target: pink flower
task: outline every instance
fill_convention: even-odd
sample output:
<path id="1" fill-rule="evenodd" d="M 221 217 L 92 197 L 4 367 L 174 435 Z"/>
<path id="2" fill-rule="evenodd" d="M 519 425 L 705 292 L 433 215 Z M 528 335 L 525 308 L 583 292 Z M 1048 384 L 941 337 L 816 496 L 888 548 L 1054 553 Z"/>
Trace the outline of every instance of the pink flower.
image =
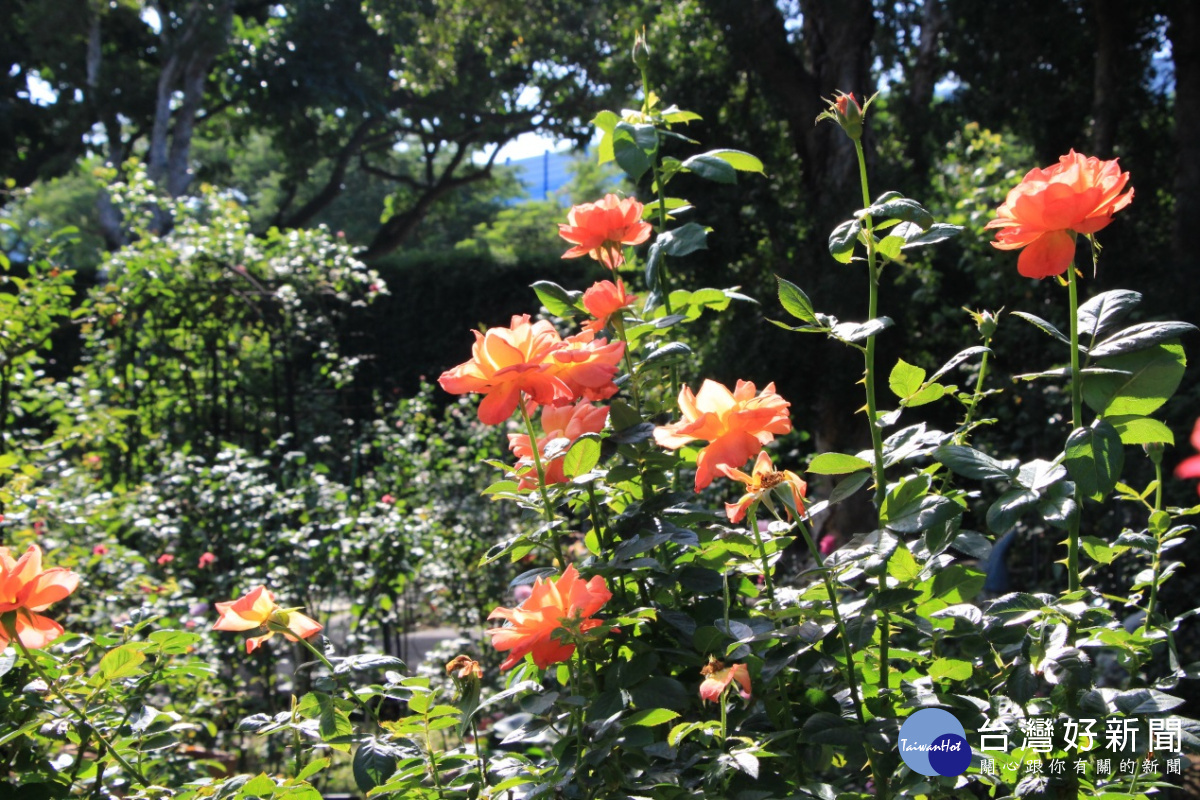
<path id="1" fill-rule="evenodd" d="M 390 505 L 395 503 L 395 499 L 391 494 L 385 494 L 380 498 L 380 502 L 384 504 Z"/>
<path id="2" fill-rule="evenodd" d="M 100 544 L 94 546 L 92 551 L 93 555 L 101 556 L 106 555 L 109 551 L 106 545 Z"/>
<path id="3" fill-rule="evenodd" d="M 175 558 L 175 556 L 171 554 L 161 554 L 156 560 L 157 564 L 161 566 L 171 563 Z"/>
<path id="4" fill-rule="evenodd" d="M 201 570 L 205 568 L 217 561 L 217 557 L 211 552 L 205 552 L 199 557 L 198 566 Z"/>

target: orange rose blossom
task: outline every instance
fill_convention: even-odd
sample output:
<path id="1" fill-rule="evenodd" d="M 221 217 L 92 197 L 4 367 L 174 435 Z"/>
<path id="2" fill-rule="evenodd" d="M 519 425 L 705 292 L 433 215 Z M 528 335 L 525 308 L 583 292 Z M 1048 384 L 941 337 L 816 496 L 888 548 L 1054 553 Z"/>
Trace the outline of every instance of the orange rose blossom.
<path id="1" fill-rule="evenodd" d="M 1081 155 L 1072 150 L 1055 164 L 1045 169 L 1034 168 L 1009 193 L 994 218 L 984 227 L 999 229 L 993 247 L 1004 250 L 1023 249 L 1018 260 L 1018 272 L 1026 277 L 1043 278 L 1064 273 L 1071 266 L 1075 251 L 1075 234 L 1092 234 L 1106 227 L 1111 221 L 1113 214 L 1129 205 L 1134 193 L 1132 188 L 1122 194 L 1129 179 L 1129 173 L 1121 171 L 1116 159 L 1105 161 Z"/>

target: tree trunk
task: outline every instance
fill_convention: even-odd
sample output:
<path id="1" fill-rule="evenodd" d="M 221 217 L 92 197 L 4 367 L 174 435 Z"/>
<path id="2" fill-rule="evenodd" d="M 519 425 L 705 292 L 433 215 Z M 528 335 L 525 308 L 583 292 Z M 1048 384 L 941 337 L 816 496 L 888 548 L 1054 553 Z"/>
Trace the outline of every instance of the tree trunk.
<path id="1" fill-rule="evenodd" d="M 1176 149 L 1174 251 L 1177 266 L 1196 263 L 1191 238 L 1197 219 L 1200 219 L 1200 138 L 1196 132 L 1200 130 L 1200 5 L 1190 0 L 1174 0 L 1168 6 L 1169 27 L 1168 34 L 1171 40 L 1175 72 L 1175 115 Z"/>
<path id="2" fill-rule="evenodd" d="M 704 0 L 714 18 L 724 26 L 730 52 L 740 68 L 757 78 L 762 91 L 786 119 L 801 166 L 803 184 L 810 199 L 805 210 L 812 234 L 786 276 L 808 291 L 820 309 L 846 320 L 866 319 L 867 277 L 862 267 L 836 265 L 826 249 L 827 236 L 831 229 L 863 205 L 854 144 L 834 122 L 814 123 L 836 92 L 853 92 L 861 103 L 874 92 L 870 69 L 875 20 L 870 0 L 801 0 L 802 39 L 790 42 L 783 15 L 773 0 L 745 0 L 736 4 L 723 0 Z M 796 410 L 810 418 L 821 450 L 852 452 L 870 445 L 866 417 L 853 411 L 865 401 L 858 383 L 863 368 L 856 352 L 826 339 L 807 352 L 810 363 L 821 364 L 821 392 L 807 392 L 813 406 Z M 837 536 L 871 529 L 873 515 L 865 499 L 838 505 L 825 527 Z M 781 351 L 776 370 L 781 376 L 804 374 L 787 351 Z M 789 386 L 793 397 L 805 396 L 801 380 L 780 379 L 780 387 Z M 863 142 L 870 159 L 869 131 Z"/>
<path id="3" fill-rule="evenodd" d="M 1092 6 L 1096 37 L 1093 90 L 1091 155 L 1104 159 L 1111 159 L 1116 138 L 1118 107 L 1118 75 L 1121 46 L 1121 29 L 1118 0 L 1092 0 Z"/>

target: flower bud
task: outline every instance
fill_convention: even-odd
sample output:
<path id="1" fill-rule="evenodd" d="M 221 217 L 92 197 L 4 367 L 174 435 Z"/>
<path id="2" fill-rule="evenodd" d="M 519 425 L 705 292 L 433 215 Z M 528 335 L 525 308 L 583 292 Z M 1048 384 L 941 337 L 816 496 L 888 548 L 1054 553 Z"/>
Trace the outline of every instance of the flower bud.
<path id="1" fill-rule="evenodd" d="M 1161 463 L 1165 449 L 1165 444 L 1160 442 L 1152 442 L 1143 445 L 1143 449 L 1152 462 L 1157 465 Z"/>
<path id="2" fill-rule="evenodd" d="M 632 50 L 632 59 L 635 65 L 641 70 L 645 70 L 649 63 L 650 49 L 645 37 L 645 28 L 640 32 L 635 35 L 635 41 Z"/>
<path id="3" fill-rule="evenodd" d="M 963 308 L 971 317 L 978 329 L 982 338 L 987 340 L 993 337 L 998 327 L 998 319 L 1003 310 L 995 312 L 984 310 L 978 312 Z"/>
<path id="4" fill-rule="evenodd" d="M 839 93 L 830 104 L 830 111 L 825 113 L 830 114 L 852 140 L 860 141 L 863 131 L 863 110 L 854 97 L 853 93 Z"/>

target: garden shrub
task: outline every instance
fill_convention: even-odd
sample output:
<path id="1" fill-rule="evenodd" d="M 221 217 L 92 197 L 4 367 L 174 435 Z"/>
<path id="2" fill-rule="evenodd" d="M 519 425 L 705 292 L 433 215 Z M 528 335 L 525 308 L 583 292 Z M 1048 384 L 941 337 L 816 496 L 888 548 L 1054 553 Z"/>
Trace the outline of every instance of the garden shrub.
<path id="1" fill-rule="evenodd" d="M 1070 153 L 1053 166 L 1029 171 L 986 225 L 1012 254 L 1007 277 L 1066 306 L 1064 329 L 1023 308 L 966 311 L 974 330 L 932 369 L 879 356 L 876 342 L 896 324 L 881 303 L 881 285 L 918 252 L 962 233 L 914 200 L 889 191 L 872 198 L 860 140 L 872 105 L 839 93 L 817 122 L 838 126 L 855 142 L 863 205 L 829 235 L 830 266 L 867 289 L 860 318 L 837 320 L 799 286 L 781 279 L 770 315 L 781 348 L 829 338 L 863 366 L 861 421 L 872 445 L 860 453 L 771 451 L 793 429 L 792 404 L 772 383 L 726 385 L 691 374 L 690 324 L 747 299 L 739 290 L 682 286 L 688 258 L 720 232 L 667 188 L 679 174 L 731 185 L 765 170 L 755 156 L 729 148 L 664 158 L 660 147 L 696 115 L 661 102 L 644 79 L 642 108 L 598 114 L 599 155 L 651 190 L 646 204 L 613 194 L 573 207 L 560 231 L 575 256 L 594 259 L 611 271 L 585 291 L 539 279 L 532 288 L 547 317 L 515 312 L 458 343 L 461 363 L 442 372 L 438 384 L 453 395 L 483 394 L 477 409 L 457 402 L 440 415 L 424 395 L 371 424 L 330 474 L 319 467 L 320 439 L 303 451 L 277 431 L 263 458 L 215 440 L 190 440 L 178 425 L 163 439 L 197 448 L 120 474 L 147 478 L 97 494 L 72 467 L 9 477 L 16 548 L 0 551 L 0 624 L 9 644 L 0 663 L 0 701 L 12 721 L 0 745 L 22 791 L 47 795 L 319 798 L 318 784 L 347 762 L 358 790 L 370 797 L 821 798 L 1011 796 L 1135 798 L 1168 788 L 1198 744 L 1200 722 L 1180 715 L 1176 686 L 1197 670 L 1181 662 L 1176 632 L 1191 614 L 1164 614 L 1158 590 L 1181 566 L 1170 553 L 1193 529 L 1185 520 L 1200 511 L 1165 504 L 1163 454 L 1176 436 L 1157 416 L 1180 384 L 1191 323 L 1130 320 L 1143 296 L 1121 288 L 1083 297 L 1074 252 L 1083 241 L 1101 269 L 1097 236 L 1134 198 L 1120 164 Z M 487 644 L 467 644 L 434 678 L 373 647 L 366 632 L 335 646 L 333 601 L 349 599 L 351 616 L 387 628 L 400 604 L 396 592 L 428 566 L 429 590 L 470 621 L 491 620 Z M 978 435 L 1024 387 L 997 393 L 990 346 L 1002 327 L 1028 324 L 1043 337 L 1020 379 L 1045 385 L 1059 422 L 1024 454 Z M 1010 531 L 1034 527 L 1062 536 L 1052 585 L 985 598 L 982 564 Z M 261 747 L 237 774 L 200 777 L 178 743 L 204 734 L 203 745 Z M 845 541 L 812 535 L 812 522 L 858 492 L 871 496 L 871 524 Z M 146 585 L 148 600 L 105 629 L 97 599 L 83 599 L 95 568 L 120 603 Z M 97 511 L 65 509 L 52 525 L 29 523 L 40 491 L 89 497 Z M 237 726 L 198 722 L 215 707 L 196 687 L 210 680 L 239 697 Z M 81 541 L 90 527 L 129 550 L 133 585 L 114 583 L 110 555 Z M 143 438 L 169 408 L 114 395 Z M 139 352 L 129 348 L 100 379 L 140 391 Z M 1121 591 L 1099 591 L 1098 569 L 1128 564 Z M 337 387 L 344 372 L 319 358 L 312 385 Z M 953 410 L 944 431 L 913 413 L 936 403 Z M 782 552 L 798 542 L 808 557 L 794 574 L 779 568 Z M 49 642 L 47 615 L 87 628 Z M 145 238 L 148 265 L 208 251 L 161 253 Z M 1124 462 L 1145 457 L 1152 481 L 1132 480 Z M 266 349 L 264 333 L 238 345 L 251 361 Z M 214 391 L 203 404 L 247 423 Z M 38 539 L 60 568 L 34 569 Z M 822 391 L 822 364 L 807 365 L 813 392 Z M 804 476 L 830 477 L 829 493 L 810 488 Z M 269 422 L 301 419 L 253 406 Z M 639 37 L 633 60 L 645 69 L 645 41 Z M 220 606 L 192 613 L 205 592 Z M 1200 476 L 1192 458 L 1179 477 Z M 303 425 L 326 418 L 319 404 Z M 1125 528 L 1108 536 L 1105 517 Z M 234 655 L 239 630 L 248 654 Z"/>

